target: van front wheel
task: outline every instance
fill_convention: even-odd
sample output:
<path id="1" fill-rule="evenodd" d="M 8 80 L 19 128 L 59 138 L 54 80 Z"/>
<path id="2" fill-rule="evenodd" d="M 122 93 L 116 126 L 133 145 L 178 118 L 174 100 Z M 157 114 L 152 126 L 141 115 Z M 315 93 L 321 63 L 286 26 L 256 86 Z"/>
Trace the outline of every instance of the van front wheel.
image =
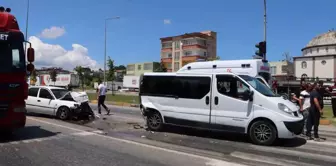
<path id="1" fill-rule="evenodd" d="M 153 131 L 157 131 L 161 130 L 163 125 L 163 121 L 161 116 L 159 112 L 155 111 L 148 113 L 146 120 L 147 118 L 147 125 L 149 129 Z"/>
<path id="2" fill-rule="evenodd" d="M 273 144 L 277 137 L 277 132 L 275 126 L 271 124 L 271 123 L 267 121 L 261 120 L 262 121 L 258 121 L 254 122 L 250 128 L 249 132 L 249 136 L 251 140 L 254 144 L 260 145 L 264 145 L 268 146 Z"/>

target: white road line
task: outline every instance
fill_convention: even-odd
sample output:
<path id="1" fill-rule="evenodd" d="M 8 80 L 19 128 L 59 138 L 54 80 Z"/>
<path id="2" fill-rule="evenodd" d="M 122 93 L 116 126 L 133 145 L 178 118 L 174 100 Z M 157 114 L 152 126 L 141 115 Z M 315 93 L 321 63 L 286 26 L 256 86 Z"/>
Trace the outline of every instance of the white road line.
<path id="1" fill-rule="evenodd" d="M 269 157 L 258 155 L 251 154 L 242 152 L 235 151 L 230 154 L 231 156 L 246 160 L 248 160 L 265 163 L 267 164 L 280 165 L 280 166 L 285 165 L 297 165 L 314 166 L 319 166 L 317 165 L 306 163 L 294 161 L 284 159 Z"/>
<path id="2" fill-rule="evenodd" d="M 116 138 L 108 136 L 102 135 L 95 133 L 92 134 L 94 135 L 108 139 L 129 144 L 131 144 L 144 147 L 162 151 L 186 156 L 200 159 L 204 160 L 208 160 L 208 162 L 206 164 L 209 166 L 247 166 L 241 164 L 225 161 L 203 156 L 177 151 L 154 146 L 153 145 L 149 145 L 133 141 Z M 83 130 L 82 130 L 66 126 L 58 124 L 56 124 L 42 120 L 30 117 L 27 117 L 27 120 L 28 119 L 42 123 L 60 127 L 75 131 L 82 132 L 88 132 Z"/>
<path id="3" fill-rule="evenodd" d="M 308 141 L 306 142 L 310 144 L 314 144 L 323 145 L 332 146 L 336 148 L 336 142 L 331 142 L 327 141 L 321 142 L 317 142 L 313 140 L 312 141 Z"/>

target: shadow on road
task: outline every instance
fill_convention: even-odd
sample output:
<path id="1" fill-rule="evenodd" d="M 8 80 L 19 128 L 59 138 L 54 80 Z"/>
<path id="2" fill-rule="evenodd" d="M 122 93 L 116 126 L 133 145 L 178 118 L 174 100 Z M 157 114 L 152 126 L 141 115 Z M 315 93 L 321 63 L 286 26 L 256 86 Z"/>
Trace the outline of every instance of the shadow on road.
<path id="1" fill-rule="evenodd" d="M 33 139 L 51 137 L 56 135 L 60 133 L 58 132 L 51 132 L 40 128 L 40 126 L 29 126 L 25 127 L 16 131 L 12 134 L 4 136 L 2 135 L 0 138 L 0 143 L 5 143 L 15 141 L 20 141 Z"/>
<path id="2" fill-rule="evenodd" d="M 196 129 L 181 127 L 173 126 L 167 125 L 169 126 L 166 126 L 164 131 L 169 133 L 173 133 L 181 135 L 185 135 L 189 136 L 205 138 L 215 139 L 219 141 L 221 140 L 237 142 L 246 143 L 250 143 L 250 141 L 247 135 L 243 134 L 233 133 L 218 131 L 212 131 Z M 303 145 L 307 142 L 305 139 L 301 138 L 294 138 L 296 139 L 281 140 L 283 139 L 276 141 L 276 143 L 272 146 L 291 147 L 298 147 Z"/>
<path id="3" fill-rule="evenodd" d="M 68 120 L 65 120 L 65 122 L 66 122 L 82 125 L 89 123 L 95 120 L 96 119 L 91 119 L 84 117 L 79 117 L 81 118 L 75 117 L 72 118 Z M 52 119 L 55 119 L 60 120 L 54 116 L 41 114 L 31 113 L 27 113 L 27 115 L 36 117 L 40 117 Z"/>

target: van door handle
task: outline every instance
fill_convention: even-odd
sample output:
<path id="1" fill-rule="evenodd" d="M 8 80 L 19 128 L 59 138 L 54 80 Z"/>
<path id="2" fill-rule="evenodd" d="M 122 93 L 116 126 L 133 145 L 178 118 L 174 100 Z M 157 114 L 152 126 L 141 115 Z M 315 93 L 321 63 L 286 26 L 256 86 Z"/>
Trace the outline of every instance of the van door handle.
<path id="1" fill-rule="evenodd" d="M 217 106 L 219 101 L 217 95 L 214 100 L 215 100 L 214 103 L 215 101 L 215 106 L 216 104 Z"/>
<path id="2" fill-rule="evenodd" d="M 39 100 L 37 100 L 37 102 L 42 102 Z"/>
<path id="3" fill-rule="evenodd" d="M 206 105 L 209 105 L 209 100 L 210 100 L 209 96 L 206 96 Z"/>

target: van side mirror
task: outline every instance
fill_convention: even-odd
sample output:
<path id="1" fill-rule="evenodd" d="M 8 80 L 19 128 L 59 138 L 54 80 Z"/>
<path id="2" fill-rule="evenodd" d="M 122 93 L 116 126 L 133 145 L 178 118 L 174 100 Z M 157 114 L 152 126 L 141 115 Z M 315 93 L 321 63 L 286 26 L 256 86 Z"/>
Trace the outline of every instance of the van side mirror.
<path id="1" fill-rule="evenodd" d="M 243 94 L 243 100 L 246 100 L 253 101 L 253 96 L 254 92 L 249 90 L 245 90 Z"/>
<path id="2" fill-rule="evenodd" d="M 34 49 L 30 47 L 30 48 L 27 49 L 27 58 L 28 62 L 34 62 L 35 54 L 35 53 Z"/>

